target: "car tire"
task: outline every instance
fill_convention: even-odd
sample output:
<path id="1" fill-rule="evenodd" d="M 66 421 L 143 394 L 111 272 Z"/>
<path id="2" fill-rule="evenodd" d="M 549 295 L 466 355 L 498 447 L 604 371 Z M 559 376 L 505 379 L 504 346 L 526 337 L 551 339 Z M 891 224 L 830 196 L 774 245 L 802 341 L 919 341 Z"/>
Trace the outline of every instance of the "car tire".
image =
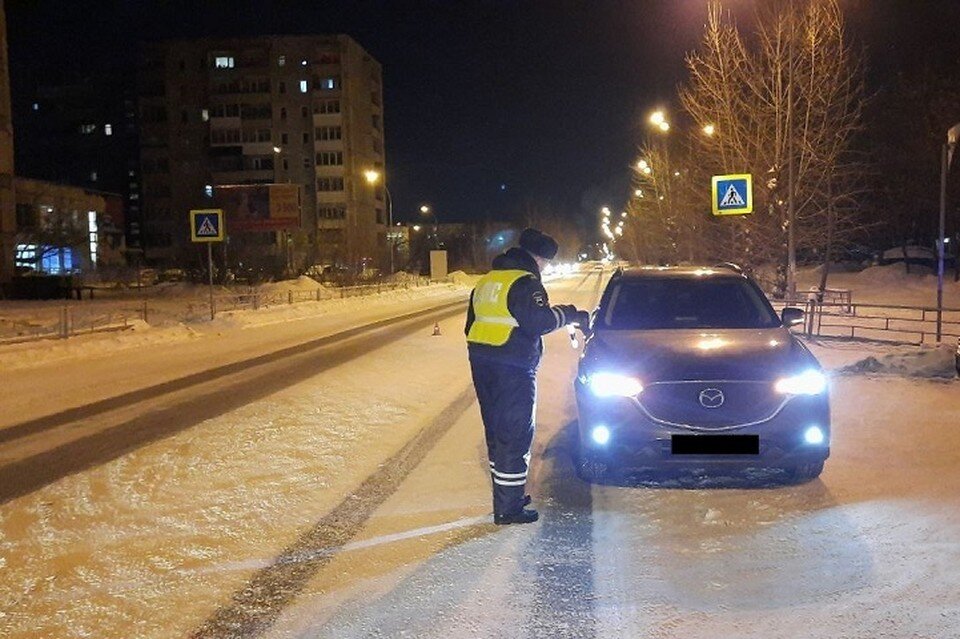
<path id="1" fill-rule="evenodd" d="M 789 469 L 790 478 L 799 483 L 810 481 L 820 476 L 824 468 L 824 461 L 813 463 L 801 464 Z"/>

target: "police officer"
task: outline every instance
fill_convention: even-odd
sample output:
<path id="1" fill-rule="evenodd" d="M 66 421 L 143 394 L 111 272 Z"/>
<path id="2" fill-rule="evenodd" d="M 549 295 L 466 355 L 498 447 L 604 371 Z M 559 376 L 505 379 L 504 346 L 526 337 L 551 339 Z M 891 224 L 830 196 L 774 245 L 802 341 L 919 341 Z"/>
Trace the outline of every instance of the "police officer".
<path id="1" fill-rule="evenodd" d="M 553 238 L 535 229 L 526 229 L 521 234 L 519 244 L 494 259 L 491 271 L 479 280 L 471 294 L 465 329 L 473 380 L 483 420 L 493 485 L 494 520 L 496 524 L 530 523 L 538 519 L 538 511 L 524 508 L 531 502 L 525 492 L 534 428 L 536 389 L 535 377 L 543 349 L 541 336 L 569 324 L 586 327 L 590 316 L 571 305 L 550 306 L 546 292 L 540 280 L 541 268 L 556 256 L 558 245 Z"/>

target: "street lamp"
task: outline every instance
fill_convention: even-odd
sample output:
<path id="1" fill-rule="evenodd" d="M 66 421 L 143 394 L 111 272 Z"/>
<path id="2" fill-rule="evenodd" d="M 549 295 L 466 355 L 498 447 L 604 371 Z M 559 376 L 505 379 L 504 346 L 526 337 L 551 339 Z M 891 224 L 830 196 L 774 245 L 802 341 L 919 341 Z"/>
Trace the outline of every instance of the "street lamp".
<path id="1" fill-rule="evenodd" d="M 711 124 L 707 124 L 701 128 L 704 135 L 711 137 L 715 135 L 716 131 L 715 125 Z"/>
<path id="2" fill-rule="evenodd" d="M 939 221 L 938 254 L 937 316 L 936 338 L 939 343 L 942 338 L 943 288 L 944 273 L 945 235 L 945 222 L 947 187 L 947 176 L 960 132 L 960 122 L 947 130 L 947 140 L 942 149 L 941 179 Z"/>
<path id="3" fill-rule="evenodd" d="M 362 172 L 368 184 L 375 186 L 382 178 L 388 210 L 387 233 L 387 238 L 389 243 L 390 263 L 390 273 L 393 274 L 395 269 L 395 241 L 390 238 L 390 230 L 393 225 L 392 205 L 393 201 L 385 180 L 384 174 L 375 169 L 368 169 Z"/>

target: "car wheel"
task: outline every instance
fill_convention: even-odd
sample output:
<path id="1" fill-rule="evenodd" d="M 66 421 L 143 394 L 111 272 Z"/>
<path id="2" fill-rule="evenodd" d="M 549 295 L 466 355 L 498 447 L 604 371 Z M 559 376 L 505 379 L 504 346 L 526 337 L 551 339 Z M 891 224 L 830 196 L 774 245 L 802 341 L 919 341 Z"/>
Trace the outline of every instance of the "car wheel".
<path id="1" fill-rule="evenodd" d="M 815 463 L 801 464 L 789 469 L 789 474 L 792 479 L 798 482 L 804 482 L 812 480 L 818 477 L 822 473 L 824 466 L 824 461 Z"/>

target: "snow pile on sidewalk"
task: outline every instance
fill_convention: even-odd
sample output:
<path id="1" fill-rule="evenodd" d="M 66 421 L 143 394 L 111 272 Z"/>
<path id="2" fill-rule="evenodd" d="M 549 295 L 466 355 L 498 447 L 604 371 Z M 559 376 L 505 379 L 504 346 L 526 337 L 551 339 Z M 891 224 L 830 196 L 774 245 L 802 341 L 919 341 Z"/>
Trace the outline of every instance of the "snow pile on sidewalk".
<path id="1" fill-rule="evenodd" d="M 257 291 L 267 294 L 272 294 L 294 292 L 294 293 L 305 292 L 316 293 L 319 289 L 320 293 L 320 299 L 329 299 L 334 297 L 335 293 L 319 282 L 307 276 L 303 275 L 294 280 L 286 280 L 262 284 Z"/>
<path id="2" fill-rule="evenodd" d="M 840 368 L 836 372 L 840 374 L 872 374 L 893 375 L 909 377 L 953 379 L 956 375 L 954 350 L 947 346 L 942 346 L 938 348 L 923 348 L 910 352 L 889 353 L 882 355 L 870 355 L 852 364 Z"/>
<path id="3" fill-rule="evenodd" d="M 838 272 L 831 270 L 826 287 L 833 289 L 845 289 L 853 291 L 853 302 L 889 305 L 936 306 L 937 276 L 930 269 L 917 265 L 911 265 L 909 274 L 902 263 L 882 266 L 872 266 L 858 272 Z M 960 282 L 953 282 L 952 272 L 947 272 L 944 284 L 944 305 L 949 308 L 960 308 Z M 805 291 L 820 284 L 821 267 L 798 270 L 798 289 Z"/>
<path id="4" fill-rule="evenodd" d="M 474 286 L 481 276 L 479 275 L 473 275 L 467 274 L 463 271 L 458 270 L 449 274 L 449 278 L 454 284 L 462 286 Z"/>

